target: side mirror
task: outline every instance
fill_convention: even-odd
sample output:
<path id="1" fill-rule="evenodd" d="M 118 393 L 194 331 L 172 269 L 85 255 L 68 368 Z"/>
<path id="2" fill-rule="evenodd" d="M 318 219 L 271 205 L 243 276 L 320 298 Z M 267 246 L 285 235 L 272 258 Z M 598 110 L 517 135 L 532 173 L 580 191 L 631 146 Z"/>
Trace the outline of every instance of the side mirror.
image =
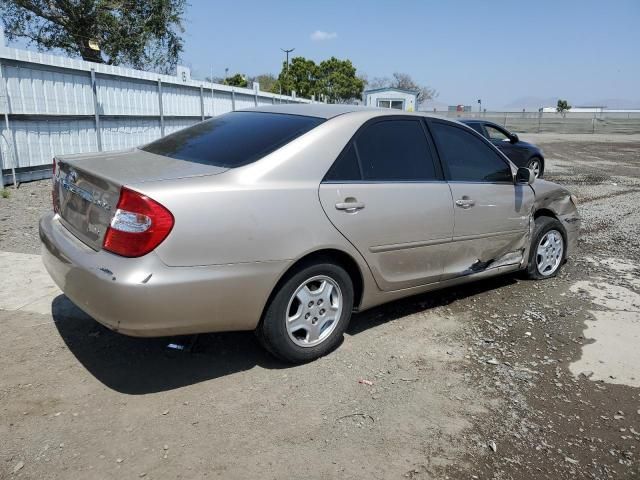
<path id="1" fill-rule="evenodd" d="M 510 143 L 514 144 L 519 142 L 519 138 L 517 134 L 513 133 L 512 133 L 510 137 Z"/>
<path id="2" fill-rule="evenodd" d="M 521 185 L 531 185 L 535 180 L 535 176 L 534 171 L 524 167 L 518 167 L 516 175 L 516 184 Z"/>

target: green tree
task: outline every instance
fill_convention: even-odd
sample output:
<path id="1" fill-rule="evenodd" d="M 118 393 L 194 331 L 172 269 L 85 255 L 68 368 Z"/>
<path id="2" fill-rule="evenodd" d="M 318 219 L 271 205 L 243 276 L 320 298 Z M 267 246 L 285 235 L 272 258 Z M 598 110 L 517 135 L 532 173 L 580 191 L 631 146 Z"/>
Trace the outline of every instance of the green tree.
<path id="1" fill-rule="evenodd" d="M 168 73 L 173 72 L 183 49 L 182 20 L 187 0 L 147 0 L 143 1 L 115 0 L 0 0 L 0 14 L 9 40 L 24 38 L 42 50 L 60 49 L 71 55 L 77 55 L 88 61 L 152 70 Z"/>
<path id="2" fill-rule="evenodd" d="M 276 77 L 273 74 L 268 73 L 262 74 L 256 76 L 249 79 L 249 83 L 258 82 L 262 91 L 273 91 L 274 86 L 277 81 Z"/>
<path id="3" fill-rule="evenodd" d="M 325 95 L 330 103 L 342 103 L 361 98 L 364 87 L 364 82 L 356 74 L 356 69 L 350 60 L 340 60 L 332 56 L 330 59 L 322 61 L 318 66 L 319 74 L 318 76 L 321 93 Z"/>
<path id="4" fill-rule="evenodd" d="M 356 69 L 349 60 L 342 60 L 332 57 L 317 64 L 313 61 L 302 57 L 294 57 L 291 61 L 288 70 L 285 61 L 272 91 L 278 93 L 289 94 L 293 90 L 299 96 L 307 98 L 314 96 L 319 99 L 325 95 L 329 102 L 336 103 L 346 102 L 360 97 L 365 84 L 356 74 Z"/>
<path id="5" fill-rule="evenodd" d="M 419 85 L 410 75 L 405 73 L 394 72 L 392 78 L 386 77 L 376 77 L 371 82 L 367 82 L 368 88 L 387 88 L 387 87 L 418 91 L 418 96 L 417 101 L 419 105 L 426 101 L 439 96 L 436 90 L 428 86 Z"/>
<path id="6" fill-rule="evenodd" d="M 319 92 L 318 83 L 318 68 L 314 61 L 302 57 L 293 57 L 287 70 L 286 62 L 283 62 L 281 71 L 276 82 L 271 91 L 288 95 L 294 90 L 299 97 L 309 98 L 313 95 L 317 96 Z"/>
<path id="7" fill-rule="evenodd" d="M 249 85 L 245 76 L 239 73 L 236 73 L 236 74 L 230 77 L 228 77 L 222 82 L 226 85 L 234 86 L 239 87 L 245 88 Z"/>
<path id="8" fill-rule="evenodd" d="M 556 110 L 559 113 L 564 117 L 566 116 L 566 112 L 570 110 L 572 108 L 568 103 L 566 100 L 559 99 L 557 103 Z"/>

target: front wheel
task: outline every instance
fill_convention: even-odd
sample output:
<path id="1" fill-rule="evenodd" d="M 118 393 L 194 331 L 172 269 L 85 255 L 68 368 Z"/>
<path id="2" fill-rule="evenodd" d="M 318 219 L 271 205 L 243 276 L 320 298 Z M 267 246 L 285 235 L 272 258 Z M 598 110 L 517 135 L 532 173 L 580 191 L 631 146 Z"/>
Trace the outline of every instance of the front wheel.
<path id="1" fill-rule="evenodd" d="M 566 239 L 562 225 L 557 219 L 549 217 L 540 217 L 535 220 L 534 231 L 532 237 L 532 241 L 527 274 L 529 278 L 538 280 L 553 277 L 557 274 L 565 260 L 566 252 Z"/>
<path id="2" fill-rule="evenodd" d="M 331 351 L 341 342 L 343 334 L 349 323 L 353 306 L 354 293 L 351 278 L 343 268 L 331 263 L 318 263 L 301 268 L 282 283 L 271 299 L 256 333 L 263 346 L 278 358 L 293 363 L 304 363 L 320 357 Z"/>
<path id="3" fill-rule="evenodd" d="M 535 178 L 542 178 L 543 172 L 543 165 L 541 159 L 537 157 L 532 157 L 527 164 L 527 168 L 533 171 L 534 173 Z"/>

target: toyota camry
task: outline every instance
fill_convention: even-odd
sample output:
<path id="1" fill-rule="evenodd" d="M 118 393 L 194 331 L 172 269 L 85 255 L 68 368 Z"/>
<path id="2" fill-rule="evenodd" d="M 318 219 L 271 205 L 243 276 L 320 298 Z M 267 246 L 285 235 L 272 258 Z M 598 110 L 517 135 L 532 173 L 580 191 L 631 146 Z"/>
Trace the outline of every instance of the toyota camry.
<path id="1" fill-rule="evenodd" d="M 135 336 L 158 336 L 253 329 L 268 351 L 288 362 L 307 362 L 327 353 L 339 344 L 353 312 L 431 290 L 518 271 L 535 280 L 555 276 L 575 246 L 580 222 L 575 199 L 564 187 L 537 178 L 530 169 L 516 167 L 491 142 L 463 124 L 423 114 L 348 106 L 312 104 L 308 105 L 278 105 L 228 113 L 202 122 L 138 148 L 117 152 L 60 156 L 54 159 L 53 211 L 39 221 L 45 268 L 71 301 L 99 322 L 116 331 Z"/>

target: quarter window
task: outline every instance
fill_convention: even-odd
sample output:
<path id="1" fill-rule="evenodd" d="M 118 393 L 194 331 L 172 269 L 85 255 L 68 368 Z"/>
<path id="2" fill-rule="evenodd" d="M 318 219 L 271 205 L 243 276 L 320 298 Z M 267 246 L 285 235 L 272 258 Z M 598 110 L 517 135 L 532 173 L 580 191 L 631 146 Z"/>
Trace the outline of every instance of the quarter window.
<path id="1" fill-rule="evenodd" d="M 325 181 L 354 181 L 361 180 L 361 174 L 353 142 L 351 142 L 348 147 L 340 156 L 333 165 L 325 177 Z"/>
<path id="2" fill-rule="evenodd" d="M 472 133 L 458 127 L 434 121 L 431 126 L 441 159 L 446 163 L 449 171 L 450 180 L 455 181 L 480 182 L 513 182 L 512 173 L 508 164 L 490 147 Z"/>
<path id="3" fill-rule="evenodd" d="M 378 181 L 415 181 L 436 180 L 437 176 L 431 152 L 421 122 L 417 120 L 389 120 L 374 123 L 368 126 L 357 136 L 356 144 L 364 179 Z"/>

